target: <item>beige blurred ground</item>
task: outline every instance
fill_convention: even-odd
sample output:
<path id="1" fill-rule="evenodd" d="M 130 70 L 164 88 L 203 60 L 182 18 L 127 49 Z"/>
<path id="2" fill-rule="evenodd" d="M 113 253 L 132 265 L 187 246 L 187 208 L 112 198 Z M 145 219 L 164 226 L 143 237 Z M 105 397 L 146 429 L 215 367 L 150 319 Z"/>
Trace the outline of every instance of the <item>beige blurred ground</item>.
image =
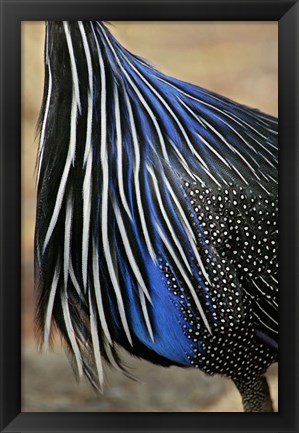
<path id="1" fill-rule="evenodd" d="M 135 376 L 144 383 L 140 384 L 114 372 L 108 371 L 106 388 L 103 396 L 96 396 L 87 384 L 77 384 L 64 354 L 57 343 L 55 353 L 39 354 L 33 336 L 33 244 L 35 201 L 35 182 L 34 169 L 38 142 L 35 138 L 36 125 L 43 91 L 43 50 L 44 24 L 39 22 L 23 22 L 22 27 L 22 283 L 23 308 L 22 315 L 23 346 L 22 393 L 22 411 L 29 411 L 181 411 L 236 412 L 241 411 L 240 397 L 229 380 L 217 377 L 208 377 L 194 370 L 173 368 L 166 369 L 154 366 L 146 362 L 126 357 L 127 362 L 131 365 Z M 278 91 L 278 26 L 276 22 L 134 22 L 111 22 L 110 29 L 122 44 L 131 51 L 149 60 L 166 74 L 191 82 L 273 115 L 277 115 Z M 277 408 L 277 369 L 275 365 L 269 373 L 272 394 Z"/>

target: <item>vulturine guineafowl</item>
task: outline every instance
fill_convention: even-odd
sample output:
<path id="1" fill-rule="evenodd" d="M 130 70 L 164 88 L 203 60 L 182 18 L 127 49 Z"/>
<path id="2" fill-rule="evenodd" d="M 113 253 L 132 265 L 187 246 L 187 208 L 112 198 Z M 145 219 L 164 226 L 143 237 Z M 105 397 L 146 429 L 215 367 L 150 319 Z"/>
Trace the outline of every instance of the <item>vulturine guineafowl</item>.
<path id="1" fill-rule="evenodd" d="M 172 365 L 197 368 L 209 374 L 217 373 L 231 378 L 240 391 L 245 411 L 273 411 L 268 385 L 263 375 L 271 363 L 277 361 L 278 299 L 277 239 L 278 168 L 277 119 L 185 82 L 166 76 L 142 59 L 130 53 L 115 39 L 102 22 L 46 22 L 44 98 L 40 118 L 40 143 L 37 168 L 38 184 L 35 242 L 35 270 L 38 301 L 36 317 L 44 342 L 48 344 L 53 320 L 65 339 L 79 376 L 85 375 L 95 388 L 103 389 L 103 360 L 126 373 L 117 350 L 118 345 L 137 356 L 163 366 Z"/>

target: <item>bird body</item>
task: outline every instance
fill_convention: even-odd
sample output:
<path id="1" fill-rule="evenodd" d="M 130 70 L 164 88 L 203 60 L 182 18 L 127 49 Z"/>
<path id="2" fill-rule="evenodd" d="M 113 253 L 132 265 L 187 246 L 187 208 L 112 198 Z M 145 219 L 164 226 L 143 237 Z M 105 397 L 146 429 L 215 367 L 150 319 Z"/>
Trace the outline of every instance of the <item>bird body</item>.
<path id="1" fill-rule="evenodd" d="M 228 376 L 236 383 L 245 401 L 249 388 L 265 389 L 261 376 L 277 358 L 278 309 L 277 232 L 278 172 L 277 119 L 241 105 L 199 87 L 168 77 L 120 45 L 102 22 L 47 22 L 45 51 L 45 89 L 40 121 L 41 132 L 38 165 L 38 193 L 35 244 L 36 283 L 38 290 L 37 320 L 45 342 L 49 341 L 52 319 L 63 335 L 80 376 L 84 373 L 95 388 L 103 388 L 103 359 L 125 372 L 116 348 L 121 346 L 131 353 L 157 364 L 199 368 L 209 374 L 217 373 Z M 261 401 L 256 407 L 244 402 L 245 410 L 267 410 Z"/>

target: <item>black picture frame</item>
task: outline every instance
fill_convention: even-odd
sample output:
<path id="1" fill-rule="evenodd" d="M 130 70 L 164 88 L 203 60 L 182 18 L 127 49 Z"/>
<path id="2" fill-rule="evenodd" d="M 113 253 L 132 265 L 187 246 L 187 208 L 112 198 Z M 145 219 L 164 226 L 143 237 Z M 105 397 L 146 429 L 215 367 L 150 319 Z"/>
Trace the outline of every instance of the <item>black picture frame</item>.
<path id="1" fill-rule="evenodd" d="M 1 218 L 0 222 L 1 236 L 1 299 L 0 322 L 1 328 L 0 401 L 1 409 L 0 428 L 1 432 L 146 432 L 267 432 L 299 432 L 297 410 L 299 406 L 298 367 L 298 294 L 298 166 L 298 125 L 299 119 L 298 100 L 299 6 L 296 0 L 198 0 L 124 1 L 24 0 L 1 0 L 1 172 Z M 20 269 L 21 257 L 20 247 L 21 231 L 21 121 L 20 117 L 21 93 L 21 21 L 32 20 L 63 20 L 75 20 L 218 20 L 273 20 L 279 22 L 279 181 L 280 204 L 279 217 L 280 241 L 279 247 L 280 275 L 279 397 L 279 412 L 271 414 L 187 413 L 21 413 L 21 273 Z"/>

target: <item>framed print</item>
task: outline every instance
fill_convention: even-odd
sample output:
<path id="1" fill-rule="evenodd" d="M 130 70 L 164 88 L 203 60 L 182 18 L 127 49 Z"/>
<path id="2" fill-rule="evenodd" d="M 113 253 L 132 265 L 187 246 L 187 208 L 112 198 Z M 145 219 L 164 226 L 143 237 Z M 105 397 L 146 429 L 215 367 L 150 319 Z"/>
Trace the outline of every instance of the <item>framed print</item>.
<path id="1" fill-rule="evenodd" d="M 268 1 L 257 4 L 249 2 L 142 2 L 39 2 L 2 2 L 2 99 L 1 282 L 1 431 L 208 431 L 297 431 L 297 282 L 297 214 L 298 2 Z M 38 353 L 37 342 L 54 346 L 54 352 Z M 36 143 L 32 129 L 41 106 Z M 78 385 L 74 377 L 86 377 Z M 36 286 L 33 298 L 33 272 Z M 62 347 L 67 349 L 69 364 Z"/>

